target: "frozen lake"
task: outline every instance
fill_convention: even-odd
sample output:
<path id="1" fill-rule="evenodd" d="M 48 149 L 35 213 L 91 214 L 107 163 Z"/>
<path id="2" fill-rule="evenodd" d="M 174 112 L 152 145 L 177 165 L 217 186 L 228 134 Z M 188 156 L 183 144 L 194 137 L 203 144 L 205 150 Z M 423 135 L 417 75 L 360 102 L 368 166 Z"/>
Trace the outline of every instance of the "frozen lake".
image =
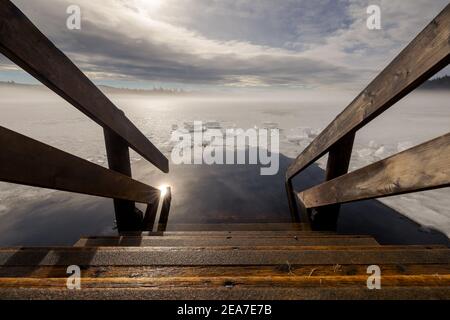
<path id="1" fill-rule="evenodd" d="M 357 92 L 307 92 L 289 96 L 265 95 L 246 96 L 158 97 L 125 94 L 109 96 L 150 140 L 169 157 L 172 145 L 170 139 L 173 126 L 192 121 L 216 121 L 223 129 L 264 127 L 267 123 L 280 129 L 281 173 L 273 177 L 260 177 L 257 169 L 246 166 L 171 166 L 171 174 L 164 176 L 138 155 L 132 152 L 133 173 L 136 178 L 151 185 L 168 184 L 173 186 L 173 204 L 169 223 L 186 222 L 205 222 L 262 221 L 283 222 L 289 220 L 282 179 L 286 167 L 313 139 L 355 96 Z M 15 185 L 0 182 L 0 245 L 71 244 L 82 235 L 114 232 L 114 217 L 110 200 Z M 60 98 L 45 89 L 21 89 L 0 87 L 0 125 L 61 149 L 106 167 L 106 160 L 102 129 Z M 417 92 L 410 95 L 359 132 L 352 157 L 351 171 L 448 132 L 450 128 L 450 93 Z M 450 237 L 450 189 L 444 189 L 381 199 L 382 203 L 396 210 L 421 225 L 420 230 L 425 234 L 437 231 Z M 364 226 L 366 216 L 383 233 L 382 219 L 370 218 L 363 211 L 357 222 Z M 327 159 L 321 159 L 317 164 L 323 168 Z"/>

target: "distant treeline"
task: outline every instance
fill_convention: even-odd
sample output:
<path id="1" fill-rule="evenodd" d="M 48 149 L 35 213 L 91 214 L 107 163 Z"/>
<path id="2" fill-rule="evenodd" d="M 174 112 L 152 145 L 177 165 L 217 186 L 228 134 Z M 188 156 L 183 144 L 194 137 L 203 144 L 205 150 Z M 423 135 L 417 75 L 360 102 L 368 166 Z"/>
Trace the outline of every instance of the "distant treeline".
<path id="1" fill-rule="evenodd" d="M 40 85 L 35 85 L 29 84 L 17 83 L 14 81 L 0 81 L 0 86 L 18 87 L 25 88 L 36 88 L 43 87 Z"/>
<path id="2" fill-rule="evenodd" d="M 431 80 L 428 81 L 421 86 L 420 89 L 431 90 L 450 90 L 450 76 L 445 76 L 443 77 L 442 77 Z"/>
<path id="3" fill-rule="evenodd" d="M 187 92 L 182 89 L 169 89 L 160 87 L 151 89 L 141 89 L 119 88 L 110 86 L 101 85 L 97 86 L 105 93 L 126 94 L 159 95 L 188 95 L 192 93 Z M 433 79 L 426 82 L 421 86 L 420 85 L 419 89 L 424 90 L 450 90 L 450 76 L 447 75 L 442 77 Z M 31 84 L 27 84 L 17 83 L 13 81 L 0 81 L 0 87 L 4 86 L 26 88 L 32 89 L 34 88 L 39 89 L 44 87 L 38 83 L 37 85 Z"/>
<path id="4" fill-rule="evenodd" d="M 182 89 L 170 89 L 159 87 L 160 88 L 146 89 L 140 89 L 120 88 L 108 86 L 100 85 L 98 87 L 103 91 L 109 93 L 114 93 L 118 94 L 121 93 L 134 94 L 138 94 L 165 95 L 184 95 L 188 94 L 187 92 Z"/>
<path id="5" fill-rule="evenodd" d="M 141 89 L 119 88 L 109 86 L 99 85 L 99 89 L 106 93 L 112 93 L 119 94 L 121 93 L 126 94 L 159 95 L 185 95 L 190 94 L 182 89 L 170 89 L 159 87 L 161 88 L 145 89 Z M 45 86 L 38 84 L 27 84 L 19 83 L 12 81 L 0 81 L 0 87 L 12 87 L 16 88 L 37 89 L 41 89 Z"/>

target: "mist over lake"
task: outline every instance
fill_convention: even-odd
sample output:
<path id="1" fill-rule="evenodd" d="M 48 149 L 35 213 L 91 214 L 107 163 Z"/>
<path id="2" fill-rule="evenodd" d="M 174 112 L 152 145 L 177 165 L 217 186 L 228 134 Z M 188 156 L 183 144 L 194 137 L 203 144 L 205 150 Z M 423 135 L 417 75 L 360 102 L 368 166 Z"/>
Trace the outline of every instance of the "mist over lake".
<path id="1" fill-rule="evenodd" d="M 288 222 L 290 218 L 282 182 L 286 168 L 293 159 L 350 103 L 357 93 L 349 91 L 307 91 L 293 93 L 257 92 L 253 94 L 160 96 L 129 94 L 107 94 L 110 98 L 169 159 L 173 144 L 170 140 L 172 131 L 188 122 L 199 121 L 215 121 L 222 129 L 237 128 L 241 129 L 272 127 L 280 129 L 280 173 L 272 177 L 261 177 L 257 166 L 180 166 L 172 165 L 170 175 L 164 175 L 135 153 L 131 152 L 133 175 L 137 179 L 154 186 L 168 184 L 173 187 L 173 202 L 169 224 L 180 223 L 213 223 L 241 221 L 248 222 Z M 0 245 L 52 245 L 73 244 L 82 235 L 114 233 L 114 214 L 111 200 L 3 183 L 0 183 Z M 30 88 L 0 87 L 0 125 L 73 154 L 102 166 L 107 166 L 102 128 L 46 88 Z M 351 163 L 351 171 L 377 161 L 448 132 L 450 127 L 449 92 L 416 91 L 358 132 Z M 450 236 L 450 188 L 381 199 L 381 203 L 403 214 L 420 225 L 420 231 L 427 234 L 437 231 Z M 326 162 L 326 158 L 318 160 L 318 167 L 323 169 Z M 378 232 L 383 233 L 383 228 L 378 225 Z M 361 212 L 362 225 L 366 218 Z"/>

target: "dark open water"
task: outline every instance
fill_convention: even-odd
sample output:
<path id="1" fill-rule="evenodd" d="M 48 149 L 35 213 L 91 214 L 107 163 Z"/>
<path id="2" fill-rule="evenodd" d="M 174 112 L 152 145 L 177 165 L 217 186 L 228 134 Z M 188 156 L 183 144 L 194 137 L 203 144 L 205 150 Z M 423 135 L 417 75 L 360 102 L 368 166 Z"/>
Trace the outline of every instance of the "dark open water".
<path id="1" fill-rule="evenodd" d="M 172 202 L 169 225 L 176 223 L 259 223 L 276 223 L 291 222 L 284 187 L 284 174 L 287 167 L 293 160 L 281 155 L 279 174 L 274 176 L 261 176 L 259 166 L 242 165 L 224 166 L 185 165 L 172 167 L 169 175 L 160 174 L 148 164 L 141 162 L 133 168 L 135 177 L 142 181 L 155 186 L 169 184 L 172 188 Z M 90 235 L 115 234 L 112 200 L 93 197 L 76 195 L 62 192 L 55 192 L 38 203 L 19 203 L 6 215 L 2 217 L 0 227 L 0 246 L 25 246 L 72 245 L 82 236 Z M 422 228 L 416 223 L 377 201 L 371 200 L 343 206 L 338 225 L 338 232 L 343 233 L 372 235 L 380 242 L 386 244 L 449 244 L 448 238 L 438 231 Z M 320 182 L 323 177 L 323 170 L 316 166 L 312 166 L 295 180 L 296 189 L 302 189 Z"/>

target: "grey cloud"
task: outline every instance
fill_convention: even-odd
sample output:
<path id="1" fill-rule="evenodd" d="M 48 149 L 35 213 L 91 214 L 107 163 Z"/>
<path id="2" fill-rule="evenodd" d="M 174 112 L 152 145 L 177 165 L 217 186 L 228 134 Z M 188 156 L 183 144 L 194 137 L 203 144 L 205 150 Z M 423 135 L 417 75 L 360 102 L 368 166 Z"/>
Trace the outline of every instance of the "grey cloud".
<path id="1" fill-rule="evenodd" d="M 315 85 L 324 83 L 328 84 L 343 78 L 352 79 L 352 73 L 345 69 L 334 66 L 325 62 L 297 56 L 274 56 L 270 54 L 262 54 L 247 58 L 243 57 L 238 54 L 223 54 L 210 58 L 184 52 L 180 53 L 169 47 L 161 47 L 151 41 L 137 42 L 131 39 L 124 39 L 120 34 L 110 30 L 99 30 L 99 33 L 88 35 L 80 34 L 72 44 L 70 50 L 78 55 L 89 56 L 89 63 L 81 63 L 85 72 L 104 72 L 114 74 L 122 74 L 137 79 L 160 81 L 185 82 L 216 84 L 226 84 L 232 79 L 239 77 L 252 76 L 259 77 L 263 83 L 275 85 Z"/>
<path id="2" fill-rule="evenodd" d="M 265 1 L 209 1 L 195 0 L 177 1 L 165 0 L 158 15 L 153 15 L 140 8 L 138 0 L 113 0 L 98 2 L 83 0 L 38 0 L 34 1 L 16 0 L 15 2 L 37 25 L 46 34 L 86 72 L 95 79 L 122 79 L 164 82 L 178 82 L 188 84 L 236 85 L 256 84 L 275 86 L 315 86 L 352 84 L 368 79 L 401 43 L 399 38 L 405 34 L 405 21 L 399 21 L 401 25 L 385 31 L 382 37 L 360 30 L 357 24 L 365 15 L 359 16 L 365 1 Z M 79 4 L 82 8 L 83 22 L 81 31 L 70 31 L 65 28 L 65 9 L 69 3 Z M 386 10 L 388 17 L 392 16 L 398 9 L 398 5 Z M 414 22 L 425 21 L 410 14 L 415 18 Z M 436 8 L 443 1 L 437 0 Z M 421 3 L 414 8 L 423 8 Z"/>

